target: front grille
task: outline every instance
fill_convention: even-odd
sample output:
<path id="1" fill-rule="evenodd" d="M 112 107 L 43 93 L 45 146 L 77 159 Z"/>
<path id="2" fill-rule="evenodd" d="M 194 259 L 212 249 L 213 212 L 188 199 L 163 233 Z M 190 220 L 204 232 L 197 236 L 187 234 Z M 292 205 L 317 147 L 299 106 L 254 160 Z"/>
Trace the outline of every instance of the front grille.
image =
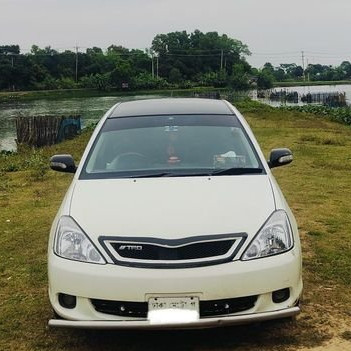
<path id="1" fill-rule="evenodd" d="M 92 299 L 91 301 L 96 311 L 107 314 L 122 316 L 127 317 L 133 317 L 146 318 L 148 310 L 148 302 L 140 302 L 118 301 Z"/>
<path id="2" fill-rule="evenodd" d="M 200 316 L 201 318 L 232 314 L 245 311 L 251 309 L 256 303 L 258 296 L 254 295 L 255 296 L 250 296 L 237 298 L 217 300 L 200 301 Z M 91 301 L 96 311 L 107 314 L 125 317 L 147 318 L 148 308 L 148 302 L 117 301 L 93 299 Z"/>
<path id="3" fill-rule="evenodd" d="M 258 296 L 254 295 L 255 296 L 251 296 L 229 299 L 202 301 L 200 303 L 200 317 L 208 317 L 222 315 L 231 314 L 244 311 L 253 308 L 257 300 Z"/>
<path id="4" fill-rule="evenodd" d="M 123 242 L 110 243 L 114 249 L 121 257 L 142 260 L 168 260 L 172 261 L 177 260 L 187 260 L 198 259 L 217 256 L 221 256 L 226 254 L 234 244 L 235 240 L 227 240 L 225 241 L 204 242 L 198 243 L 193 243 L 179 247 L 166 247 L 153 244 L 147 244 L 141 243 L 137 245 L 127 245 Z"/>
<path id="5" fill-rule="evenodd" d="M 189 237 L 178 239 L 162 239 L 154 237 L 115 237 L 103 236 L 99 237 L 99 242 L 109 255 L 115 264 L 144 268 L 183 268 L 196 267 L 223 263 L 232 261 L 242 246 L 247 237 L 247 233 L 240 233 L 236 234 L 224 234 Z"/>

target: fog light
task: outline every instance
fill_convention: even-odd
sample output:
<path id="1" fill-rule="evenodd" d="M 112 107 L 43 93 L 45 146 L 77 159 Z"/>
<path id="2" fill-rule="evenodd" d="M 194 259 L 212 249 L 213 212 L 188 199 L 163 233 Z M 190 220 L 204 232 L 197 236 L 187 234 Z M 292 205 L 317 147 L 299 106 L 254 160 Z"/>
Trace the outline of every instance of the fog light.
<path id="1" fill-rule="evenodd" d="M 58 299 L 61 306 L 68 309 L 72 309 L 76 307 L 76 296 L 74 296 L 66 294 L 61 293 L 58 295 Z"/>
<path id="2" fill-rule="evenodd" d="M 274 303 L 280 303 L 286 301 L 290 296 L 290 290 L 289 288 L 285 288 L 273 292 L 272 295 L 272 299 Z"/>

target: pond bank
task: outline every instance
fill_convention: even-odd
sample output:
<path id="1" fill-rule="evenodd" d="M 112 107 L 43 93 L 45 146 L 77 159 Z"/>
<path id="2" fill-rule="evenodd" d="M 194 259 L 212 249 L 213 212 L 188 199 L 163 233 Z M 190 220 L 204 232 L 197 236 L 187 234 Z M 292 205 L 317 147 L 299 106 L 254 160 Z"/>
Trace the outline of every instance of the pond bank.
<path id="1" fill-rule="evenodd" d="M 284 87 L 306 86 L 312 86 L 333 85 L 351 85 L 351 81 L 347 80 L 342 80 L 344 81 L 300 81 L 274 82 L 273 84 L 273 88 Z"/>
<path id="2" fill-rule="evenodd" d="M 121 97 L 125 97 L 139 95 L 155 95 L 178 96 L 186 95 L 197 92 L 219 91 L 224 90 L 224 88 L 204 87 L 196 87 L 189 89 L 173 89 L 151 90 L 133 90 L 120 91 L 114 90 L 104 91 L 92 89 L 69 89 L 53 90 L 31 91 L 5 92 L 0 92 L 0 104 L 3 103 L 16 101 L 28 101 L 40 99 L 56 99 L 77 98 L 100 97 L 112 96 Z"/>

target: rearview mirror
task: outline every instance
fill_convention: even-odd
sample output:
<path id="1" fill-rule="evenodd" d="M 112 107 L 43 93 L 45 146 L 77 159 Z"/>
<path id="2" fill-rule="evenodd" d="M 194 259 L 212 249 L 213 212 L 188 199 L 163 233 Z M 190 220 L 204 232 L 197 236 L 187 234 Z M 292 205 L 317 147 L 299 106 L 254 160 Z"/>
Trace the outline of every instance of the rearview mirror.
<path id="1" fill-rule="evenodd" d="M 55 155 L 51 157 L 50 162 L 50 168 L 53 170 L 61 172 L 70 173 L 75 173 L 77 168 L 75 164 L 74 160 L 72 156 L 68 154 L 65 154 L 61 155 Z"/>
<path id="2" fill-rule="evenodd" d="M 285 165 L 291 163 L 293 160 L 293 155 L 291 151 L 287 148 L 278 148 L 280 149 L 275 149 L 271 150 L 270 157 L 268 161 L 269 168 L 273 168 Z"/>

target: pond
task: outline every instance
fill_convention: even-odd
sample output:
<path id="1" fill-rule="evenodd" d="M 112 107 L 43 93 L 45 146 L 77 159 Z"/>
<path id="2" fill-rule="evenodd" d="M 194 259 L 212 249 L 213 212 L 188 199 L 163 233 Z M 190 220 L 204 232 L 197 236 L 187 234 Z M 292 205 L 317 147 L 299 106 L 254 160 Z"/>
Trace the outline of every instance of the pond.
<path id="1" fill-rule="evenodd" d="M 301 100 L 301 96 L 308 94 L 321 93 L 345 93 L 347 105 L 351 106 L 351 85 L 322 85 L 318 86 L 303 86 L 281 87 L 277 87 L 266 92 L 274 91 L 278 92 L 282 91 L 286 91 L 287 93 L 292 92 L 297 92 L 299 96 L 299 99 L 297 103 L 287 102 L 283 102 L 284 106 L 285 105 L 301 105 L 305 104 Z M 282 102 L 276 100 L 274 101 L 267 98 L 257 98 L 257 91 L 252 91 L 252 98 L 254 99 L 270 105 L 276 107 L 281 106 Z"/>
<path id="2" fill-rule="evenodd" d="M 16 144 L 15 139 L 16 137 L 15 118 L 18 116 L 55 115 L 81 115 L 82 123 L 83 127 L 99 120 L 108 109 L 118 102 L 128 100 L 147 99 L 171 96 L 172 92 L 159 95 L 114 96 L 56 99 L 41 99 L 30 101 L 0 103 L 0 150 L 16 150 Z M 288 92 L 292 92 L 296 91 L 299 95 L 310 93 L 337 92 L 346 92 L 346 102 L 351 106 L 351 85 L 325 85 L 321 86 L 316 86 L 294 87 L 282 88 L 278 87 L 272 90 L 278 91 L 283 90 Z M 283 103 L 279 101 L 272 101 L 268 99 L 261 99 L 257 98 L 257 90 L 249 91 L 249 96 L 254 99 L 274 106 L 279 106 Z M 292 103 L 284 103 L 290 105 L 295 105 Z M 303 104 L 299 99 L 298 104 Z"/>
<path id="3" fill-rule="evenodd" d="M 63 115 L 81 115 L 82 125 L 86 126 L 93 122 L 97 122 L 109 108 L 118 102 L 127 100 L 148 99 L 162 97 L 159 95 L 137 95 L 133 96 L 118 97 L 114 96 L 81 98 L 61 99 L 50 100 L 40 99 L 32 101 L 4 103 L 0 104 L 0 150 L 7 150 L 11 151 L 16 149 L 16 144 L 15 140 L 16 136 L 15 118 L 18 116 L 29 116 L 52 115 L 58 116 Z"/>

